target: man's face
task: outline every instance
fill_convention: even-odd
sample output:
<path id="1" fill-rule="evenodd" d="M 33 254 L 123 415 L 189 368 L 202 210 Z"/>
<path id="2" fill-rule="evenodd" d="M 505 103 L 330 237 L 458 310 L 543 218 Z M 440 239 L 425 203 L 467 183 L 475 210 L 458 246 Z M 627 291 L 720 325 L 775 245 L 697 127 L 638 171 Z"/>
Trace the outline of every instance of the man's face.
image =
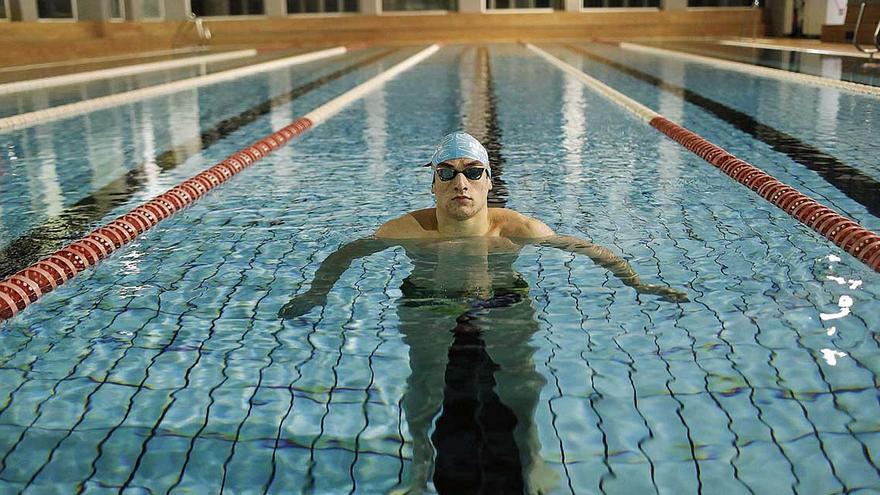
<path id="1" fill-rule="evenodd" d="M 485 169 L 479 179 L 469 180 L 463 173 L 456 174 L 450 181 L 442 181 L 435 170 L 432 188 L 436 202 L 436 207 L 444 211 L 449 217 L 459 220 L 465 220 L 474 216 L 487 205 L 487 199 L 488 191 L 492 189 L 492 185 L 488 175 L 488 166 L 469 158 L 461 158 L 446 161 L 439 164 L 436 169 L 448 169 L 458 171 L 463 171 L 470 168 L 481 168 Z"/>

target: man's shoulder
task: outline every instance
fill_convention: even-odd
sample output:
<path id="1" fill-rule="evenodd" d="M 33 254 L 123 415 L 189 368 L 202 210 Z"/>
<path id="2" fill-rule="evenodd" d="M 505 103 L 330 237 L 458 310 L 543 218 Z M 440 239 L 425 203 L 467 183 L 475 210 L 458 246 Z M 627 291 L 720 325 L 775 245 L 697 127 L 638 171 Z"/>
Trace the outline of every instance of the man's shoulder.
<path id="1" fill-rule="evenodd" d="M 432 232 L 436 232 L 436 216 L 433 208 L 430 208 L 411 212 L 394 219 L 388 221 L 379 228 L 376 233 L 376 237 L 393 239 L 414 238 L 421 238 L 430 236 Z"/>
<path id="2" fill-rule="evenodd" d="M 492 208 L 490 211 L 492 215 L 492 221 L 499 229 L 499 234 L 504 237 L 537 238 L 551 236 L 555 233 L 543 222 L 507 208 Z"/>

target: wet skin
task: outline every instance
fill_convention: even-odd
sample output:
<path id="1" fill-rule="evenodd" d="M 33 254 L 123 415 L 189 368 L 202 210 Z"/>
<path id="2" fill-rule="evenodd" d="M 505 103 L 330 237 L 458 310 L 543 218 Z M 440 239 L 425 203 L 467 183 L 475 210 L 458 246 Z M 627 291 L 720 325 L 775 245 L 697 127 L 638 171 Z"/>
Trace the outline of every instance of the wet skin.
<path id="1" fill-rule="evenodd" d="M 536 372 L 532 357 L 536 349 L 529 341 L 538 328 L 525 281 L 512 267 L 524 243 L 502 238 L 482 238 L 413 240 L 397 242 L 372 238 L 355 241 L 330 256 L 320 267 L 310 290 L 292 299 L 279 313 L 283 318 L 294 318 L 325 302 L 327 293 L 352 260 L 395 246 L 402 246 L 414 266 L 400 287 L 402 296 L 396 303 L 402 338 L 409 348 L 410 373 L 402 403 L 412 444 L 412 458 L 405 468 L 402 491 L 419 494 L 431 481 L 440 493 L 474 493 L 482 489 L 500 493 L 509 491 L 539 493 L 557 478 L 542 462 L 533 416 L 545 380 Z M 429 435 L 436 422 L 435 434 Z"/>

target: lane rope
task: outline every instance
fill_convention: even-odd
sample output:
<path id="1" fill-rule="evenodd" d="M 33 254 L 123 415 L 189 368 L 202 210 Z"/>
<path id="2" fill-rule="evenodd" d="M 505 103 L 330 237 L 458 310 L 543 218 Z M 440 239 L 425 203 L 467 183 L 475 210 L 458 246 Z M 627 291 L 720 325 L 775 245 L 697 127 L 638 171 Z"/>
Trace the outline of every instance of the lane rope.
<path id="1" fill-rule="evenodd" d="M 853 51 L 834 50 L 828 49 L 803 47 L 788 45 L 781 45 L 769 43 L 733 40 L 718 40 L 717 43 L 722 45 L 764 49 L 778 51 L 787 51 L 840 57 L 863 58 L 870 58 L 869 54 Z"/>
<path id="2" fill-rule="evenodd" d="M 227 81 L 264 72 L 271 71 L 343 54 L 348 51 L 346 47 L 337 47 L 265 62 L 202 76 L 195 77 L 87 100 L 30 112 L 0 119 L 0 133 L 28 127 L 112 107 L 209 85 Z"/>
<path id="3" fill-rule="evenodd" d="M 724 69 L 747 73 L 751 75 L 796 82 L 813 86 L 833 88 L 867 96 L 880 97 L 880 87 L 877 87 L 812 75 L 792 72 L 784 70 L 731 61 L 672 50 L 625 42 L 621 42 L 616 45 L 627 50 L 650 54 L 677 58 L 693 62 L 705 64 Z"/>
<path id="4" fill-rule="evenodd" d="M 301 117 L 286 126 L 228 157 L 219 163 L 188 179 L 43 259 L 0 282 L 0 320 L 10 318 L 65 282 L 107 257 L 165 219 L 194 202 L 241 171 L 309 129 L 318 126 L 350 104 L 438 51 L 439 46 L 435 44 L 421 51 Z"/>
<path id="5" fill-rule="evenodd" d="M 114 61 L 152 58 L 182 54 L 191 54 L 208 51 L 207 47 L 187 47 L 175 49 L 144 52 L 138 52 L 107 56 L 66 60 L 33 64 L 9 66 L 0 68 L 0 73 L 17 72 L 23 72 L 48 68 L 61 67 L 76 65 L 87 65 Z"/>
<path id="6" fill-rule="evenodd" d="M 75 73 L 43 78 L 26 80 L 0 84 L 0 95 L 7 95 L 17 93 L 112 78 L 143 74 L 153 72 L 235 59 L 255 56 L 258 52 L 253 49 L 248 49 L 201 56 L 187 57 L 178 59 L 147 63 L 128 65 L 113 68 Z"/>
<path id="7" fill-rule="evenodd" d="M 862 227 L 859 223 L 834 211 L 792 187 L 785 184 L 756 167 L 742 160 L 693 132 L 659 114 L 534 45 L 526 43 L 526 47 L 550 63 L 624 108 L 734 179 L 834 243 L 848 253 L 880 273 L 880 235 Z"/>

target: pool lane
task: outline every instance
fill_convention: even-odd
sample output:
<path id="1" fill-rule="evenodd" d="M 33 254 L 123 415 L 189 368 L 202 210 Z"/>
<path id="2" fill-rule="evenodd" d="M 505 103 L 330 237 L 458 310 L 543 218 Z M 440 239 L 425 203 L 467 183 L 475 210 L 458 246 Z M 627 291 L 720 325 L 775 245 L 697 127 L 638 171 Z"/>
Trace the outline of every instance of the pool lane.
<path id="1" fill-rule="evenodd" d="M 146 70 L 138 74 L 120 76 L 33 90 L 18 91 L 14 93 L 0 95 L 0 118 L 17 115 L 139 89 L 191 78 L 213 74 L 228 70 L 301 54 L 308 51 L 301 49 L 293 49 L 262 53 L 254 56 L 192 64 L 181 67 L 157 70 Z"/>
<path id="2" fill-rule="evenodd" d="M 487 64 L 479 63 L 478 49 L 450 46 L 258 164 L 0 327 L 0 468 L 0 483 L 11 489 L 123 489 L 287 492 L 292 485 L 328 491 L 383 492 L 425 486 L 433 477 L 415 459 L 449 436 L 445 371 L 472 369 L 518 420 L 513 430 L 524 486 L 547 493 L 692 492 L 708 486 L 726 493 L 869 490 L 880 488 L 875 450 L 878 439 L 878 345 L 871 331 L 879 323 L 880 277 L 853 260 L 829 258 L 839 252 L 764 200 L 732 186 L 727 176 L 519 46 L 489 46 Z M 489 66 L 506 185 L 508 206 L 542 219 L 559 232 L 590 238 L 627 258 L 646 283 L 664 282 L 687 291 L 692 303 L 672 304 L 639 294 L 586 259 L 548 248 L 526 248 L 513 266 L 528 286 L 527 304 L 475 308 L 468 321 L 458 322 L 455 303 L 407 305 L 401 287 L 417 261 L 391 248 L 352 263 L 328 296 L 327 304 L 291 321 L 276 316 L 293 294 L 305 291 L 319 263 L 342 244 L 368 234 L 387 219 L 430 204 L 430 173 L 423 166 L 439 137 L 478 118 L 485 107 L 473 101 L 476 68 Z M 207 162 L 267 133 L 314 100 L 277 108 L 202 152 Z M 453 339 L 458 323 L 479 329 L 483 343 Z M 468 256 L 458 256 L 440 270 L 467 277 Z M 412 375 L 433 377 L 427 394 L 413 396 Z M 844 295 L 853 299 L 848 315 L 825 321 Z M 190 175 L 191 160 L 167 173 L 171 184 Z M 852 289 L 828 276 L 863 282 Z"/>
<path id="3" fill-rule="evenodd" d="M 561 45 L 549 47 L 553 54 L 673 120 L 825 204 L 858 221 L 869 230 L 880 231 L 880 219 L 875 214 L 877 206 L 874 190 L 880 176 L 880 164 L 873 155 L 871 142 L 880 124 L 875 117 L 877 106 L 872 98 L 853 95 L 830 89 L 812 88 L 793 83 L 769 80 L 661 56 L 633 53 L 603 44 L 578 45 L 575 52 Z"/>
<path id="4" fill-rule="evenodd" d="M 404 50 L 382 57 L 376 56 L 388 50 L 379 48 L 357 52 L 341 57 L 246 78 L 253 83 L 245 92 L 220 84 L 149 101 L 102 111 L 48 125 L 42 125 L 4 135 L 8 155 L 1 165 L 6 173 L 0 179 L 0 209 L 3 213 L 0 229 L 0 249 L 5 249 L 4 270 L 12 270 L 26 259 L 33 259 L 79 237 L 95 226 L 95 222 L 114 206 L 161 191 L 162 177 L 171 169 L 188 162 L 206 163 L 200 153 L 259 117 L 286 104 L 289 97 L 308 103 L 313 94 L 322 99 L 351 87 L 408 52 Z M 79 122 L 72 132 L 69 122 Z"/>
<path id="5" fill-rule="evenodd" d="M 646 45 L 751 64 L 777 69 L 846 81 L 872 86 L 880 86 L 880 65 L 865 58 L 809 53 L 780 49 L 769 49 L 727 45 L 695 41 L 686 43 L 680 42 L 642 43 Z"/>
<path id="6" fill-rule="evenodd" d="M 26 267 L 59 249 L 67 242 L 82 236 L 94 222 L 116 206 L 123 203 L 145 186 L 147 179 L 145 168 L 148 164 L 154 164 L 162 172 L 173 169 L 191 157 L 213 145 L 228 135 L 282 105 L 286 105 L 305 94 L 346 75 L 376 62 L 392 54 L 396 50 L 388 49 L 352 62 L 336 71 L 318 77 L 229 118 L 223 120 L 187 142 L 179 143 L 172 149 L 159 152 L 151 160 L 130 170 L 123 176 L 84 197 L 43 224 L 33 227 L 31 231 L 11 241 L 0 249 L 0 278 L 4 278 Z"/>
<path id="7" fill-rule="evenodd" d="M 816 172 L 824 179 L 836 187 L 844 194 L 862 205 L 875 217 L 880 217 L 880 181 L 795 137 L 758 121 L 746 114 L 685 88 L 669 83 L 635 68 L 592 53 L 581 47 L 567 45 L 575 52 L 682 98 L 698 106 L 739 130 L 768 145 L 775 151 L 783 153 L 796 162 Z"/>
<path id="8" fill-rule="evenodd" d="M 224 50 L 213 51 L 204 47 L 187 47 L 175 49 L 104 56 L 21 65 L 0 67 L 0 81 L 7 82 L 55 76 L 74 73 L 111 68 L 120 66 L 169 60 L 220 52 Z"/>

